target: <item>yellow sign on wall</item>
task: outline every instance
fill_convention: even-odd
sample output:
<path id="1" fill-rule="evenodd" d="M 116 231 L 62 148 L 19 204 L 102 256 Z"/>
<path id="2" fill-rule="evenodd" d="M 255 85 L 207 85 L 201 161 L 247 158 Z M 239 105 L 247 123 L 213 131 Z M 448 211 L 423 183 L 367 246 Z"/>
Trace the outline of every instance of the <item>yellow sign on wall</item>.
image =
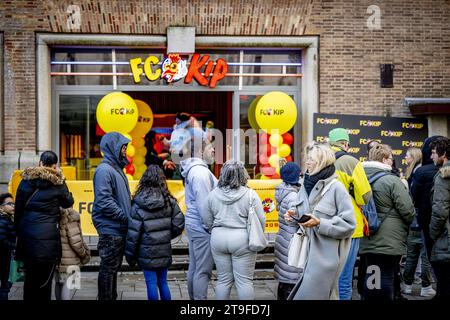
<path id="1" fill-rule="evenodd" d="M 81 225 L 84 236 L 94 236 L 98 235 L 92 221 L 92 213 L 94 197 L 93 186 L 93 181 L 87 181 L 67 180 L 66 182 L 69 189 L 72 193 L 75 202 L 73 207 L 81 214 Z M 256 191 L 259 196 L 266 214 L 266 224 L 265 233 L 277 233 L 279 228 L 278 213 L 276 209 L 275 192 L 275 188 L 282 180 L 248 180 L 248 186 Z M 186 210 L 184 188 L 181 180 L 168 180 L 168 188 L 172 195 L 176 198 L 181 209 L 184 213 Z M 15 197 L 16 191 L 21 179 L 20 172 L 16 170 L 10 183 L 10 191 Z M 131 194 L 133 194 L 138 184 L 138 180 L 131 180 L 129 182 Z"/>

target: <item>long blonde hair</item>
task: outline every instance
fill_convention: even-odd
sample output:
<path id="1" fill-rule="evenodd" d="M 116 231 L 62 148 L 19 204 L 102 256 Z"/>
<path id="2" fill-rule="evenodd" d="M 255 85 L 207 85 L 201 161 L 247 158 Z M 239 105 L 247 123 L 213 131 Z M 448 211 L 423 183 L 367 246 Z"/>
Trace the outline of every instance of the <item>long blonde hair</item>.
<path id="1" fill-rule="evenodd" d="M 412 147 L 407 150 L 407 151 L 413 160 L 413 162 L 406 168 L 405 177 L 407 179 L 409 179 L 414 169 L 417 165 L 421 163 L 422 159 L 422 153 L 420 149 Z"/>

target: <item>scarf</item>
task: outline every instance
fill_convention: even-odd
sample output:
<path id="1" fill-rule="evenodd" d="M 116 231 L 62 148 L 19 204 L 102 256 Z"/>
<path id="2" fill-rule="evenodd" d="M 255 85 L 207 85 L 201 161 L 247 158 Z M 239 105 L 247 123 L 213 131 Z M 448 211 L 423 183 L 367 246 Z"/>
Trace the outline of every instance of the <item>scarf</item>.
<path id="1" fill-rule="evenodd" d="M 335 172 L 335 168 L 334 164 L 332 164 L 324 168 L 316 174 L 314 175 L 305 174 L 304 185 L 308 196 L 309 196 L 314 186 L 321 180 L 327 179 L 328 177 L 332 176 Z"/>

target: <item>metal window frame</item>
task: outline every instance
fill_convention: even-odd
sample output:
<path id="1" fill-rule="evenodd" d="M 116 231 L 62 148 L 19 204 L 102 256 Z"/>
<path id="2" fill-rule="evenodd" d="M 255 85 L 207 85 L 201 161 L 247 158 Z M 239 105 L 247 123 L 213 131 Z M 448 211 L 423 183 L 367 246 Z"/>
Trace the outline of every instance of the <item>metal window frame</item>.
<path id="1" fill-rule="evenodd" d="M 5 72 L 4 67 L 4 33 L 0 31 L 0 154 L 4 154 L 5 150 L 4 136 L 5 128 L 5 113 L 4 92 L 4 76 Z"/>

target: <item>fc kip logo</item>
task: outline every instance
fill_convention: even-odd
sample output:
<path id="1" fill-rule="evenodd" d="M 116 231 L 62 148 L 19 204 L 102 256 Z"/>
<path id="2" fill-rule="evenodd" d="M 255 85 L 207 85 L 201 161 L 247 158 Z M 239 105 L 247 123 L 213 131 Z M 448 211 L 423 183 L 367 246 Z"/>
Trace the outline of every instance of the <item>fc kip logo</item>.
<path id="1" fill-rule="evenodd" d="M 425 126 L 424 125 L 423 123 L 415 123 L 403 122 L 402 124 L 402 128 L 411 129 L 421 129 Z"/>
<path id="2" fill-rule="evenodd" d="M 403 132 L 399 131 L 381 130 L 380 134 L 382 135 L 380 136 L 393 137 L 401 137 L 403 134 Z"/>
<path id="3" fill-rule="evenodd" d="M 319 124 L 330 124 L 335 125 L 339 123 L 339 119 L 331 118 L 320 118 L 318 117 L 316 121 Z"/>
<path id="4" fill-rule="evenodd" d="M 267 214 L 273 212 L 275 209 L 275 205 L 273 200 L 269 198 L 265 198 L 262 202 L 262 205 L 265 213 Z"/>
<path id="5" fill-rule="evenodd" d="M 186 76 L 188 72 L 186 60 L 182 60 L 179 54 L 169 54 L 169 56 L 163 61 L 162 66 L 163 73 L 162 73 L 161 77 L 165 79 L 169 83 L 179 80 Z"/>
<path id="6" fill-rule="evenodd" d="M 382 122 L 380 121 L 364 120 L 360 120 L 360 126 L 369 127 L 377 127 L 381 126 Z"/>
<path id="7" fill-rule="evenodd" d="M 134 109 L 129 108 L 125 108 L 121 107 L 123 108 L 113 108 L 110 110 L 111 114 L 121 115 L 125 115 L 130 114 L 130 115 L 134 113 Z"/>
<path id="8" fill-rule="evenodd" d="M 418 148 L 422 147 L 423 143 L 424 142 L 418 141 L 402 141 L 402 146 L 405 147 L 418 147 Z"/>
<path id="9" fill-rule="evenodd" d="M 273 116 L 275 115 L 280 116 L 284 113 L 284 110 L 282 109 L 274 109 L 270 108 L 268 109 L 261 109 L 260 111 L 260 115 Z"/>

